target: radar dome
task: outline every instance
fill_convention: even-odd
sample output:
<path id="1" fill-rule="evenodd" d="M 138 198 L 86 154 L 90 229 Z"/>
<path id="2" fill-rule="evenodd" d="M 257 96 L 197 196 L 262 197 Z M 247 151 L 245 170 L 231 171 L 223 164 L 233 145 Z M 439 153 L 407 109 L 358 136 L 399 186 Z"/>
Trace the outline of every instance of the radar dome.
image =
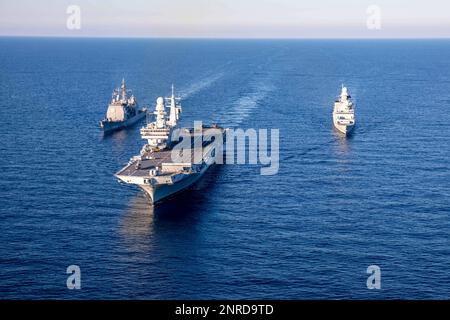
<path id="1" fill-rule="evenodd" d="M 164 101 L 163 97 L 159 97 L 157 100 L 157 104 L 164 104 Z"/>

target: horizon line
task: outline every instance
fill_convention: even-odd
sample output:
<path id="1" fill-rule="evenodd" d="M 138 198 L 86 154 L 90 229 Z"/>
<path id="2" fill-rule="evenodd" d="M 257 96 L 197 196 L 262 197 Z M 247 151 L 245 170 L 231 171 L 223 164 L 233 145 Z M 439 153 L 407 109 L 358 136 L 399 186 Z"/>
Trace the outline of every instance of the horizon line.
<path id="1" fill-rule="evenodd" d="M 400 37 L 395 36 L 391 37 L 317 37 L 219 37 L 199 36 L 201 37 L 191 36 L 186 37 L 184 36 L 179 37 L 177 36 L 107 36 L 104 35 L 94 36 L 72 35 L 74 36 L 60 35 L 4 35 L 0 34 L 0 38 L 49 38 L 72 39 L 133 39 L 166 40 L 450 40 L 450 36 L 440 36 L 418 37 Z"/>

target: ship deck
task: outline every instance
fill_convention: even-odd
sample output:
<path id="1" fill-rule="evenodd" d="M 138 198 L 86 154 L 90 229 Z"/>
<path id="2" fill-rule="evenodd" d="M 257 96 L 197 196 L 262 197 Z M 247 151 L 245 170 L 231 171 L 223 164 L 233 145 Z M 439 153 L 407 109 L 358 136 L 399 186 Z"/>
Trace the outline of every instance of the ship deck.
<path id="1" fill-rule="evenodd" d="M 130 163 L 118 172 L 115 174 L 121 176 L 125 176 L 144 177 L 149 176 L 149 170 L 159 167 L 164 163 L 174 163 L 172 159 L 172 147 L 167 149 L 157 151 L 147 152 L 140 157 L 142 159 L 135 159 L 130 160 Z M 190 163 L 194 163 L 194 154 L 196 153 L 193 144 L 197 136 L 201 136 L 204 132 L 205 130 L 211 127 L 204 127 L 202 133 L 198 134 L 192 134 L 193 139 L 192 140 L 191 149 L 183 149 L 184 152 L 190 152 Z M 204 141 L 201 147 L 205 147 L 214 141 Z M 198 148 L 202 155 L 202 148 Z"/>
<path id="2" fill-rule="evenodd" d="M 148 176 L 149 170 L 161 165 L 161 163 L 172 162 L 171 158 L 171 154 L 172 150 L 161 150 L 161 151 L 149 153 L 145 154 L 142 158 L 142 160 L 136 159 L 138 160 L 133 160 L 124 168 L 115 175 L 134 176 Z M 152 157 L 149 160 L 148 157 Z"/>

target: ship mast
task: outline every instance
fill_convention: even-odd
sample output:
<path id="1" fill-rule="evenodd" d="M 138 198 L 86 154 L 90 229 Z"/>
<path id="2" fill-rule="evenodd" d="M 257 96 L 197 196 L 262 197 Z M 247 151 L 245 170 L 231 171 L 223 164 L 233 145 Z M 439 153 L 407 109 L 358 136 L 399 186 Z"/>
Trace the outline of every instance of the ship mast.
<path id="1" fill-rule="evenodd" d="M 125 101 L 126 101 L 127 97 L 126 96 L 126 87 L 124 77 L 122 80 L 122 87 L 121 85 L 122 93 L 122 100 Z"/>
<path id="2" fill-rule="evenodd" d="M 170 107 L 169 120 L 168 122 L 170 126 L 175 127 L 177 124 L 177 122 L 181 109 L 177 104 L 177 100 L 180 100 L 180 98 L 176 98 L 175 95 L 175 91 L 173 83 L 172 86 L 172 93 L 170 98 L 165 98 L 170 101 Z"/>
<path id="3" fill-rule="evenodd" d="M 350 96 L 349 96 L 347 87 L 345 87 L 342 83 L 341 88 L 341 96 L 340 94 L 341 101 L 347 101 Z"/>

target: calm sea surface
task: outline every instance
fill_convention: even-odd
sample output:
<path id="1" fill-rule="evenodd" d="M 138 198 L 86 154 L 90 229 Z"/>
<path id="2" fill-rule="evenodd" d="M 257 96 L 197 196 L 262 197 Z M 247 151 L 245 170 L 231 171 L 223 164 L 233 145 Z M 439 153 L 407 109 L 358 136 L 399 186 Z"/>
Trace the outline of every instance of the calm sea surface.
<path id="1" fill-rule="evenodd" d="M 450 298 L 450 41 L 266 41 L 54 39 L 0 38 L 0 298 L 94 298 L 203 299 L 228 298 L 333 299 Z M 138 126 L 103 138 L 98 125 L 105 113 L 112 89 L 124 78 L 141 103 L 153 107 L 156 97 L 168 94 L 173 82 L 183 98 L 183 125 L 192 126 L 195 119 L 241 128 L 280 128 L 280 171 L 275 176 L 260 176 L 260 166 L 230 165 L 214 167 L 195 187 L 169 202 L 153 209 L 146 201 L 144 194 L 136 188 L 119 184 L 113 176 L 143 145 Z M 331 115 L 333 100 L 339 94 L 341 83 L 347 85 L 357 104 L 357 127 L 352 138 L 342 139 L 333 131 Z M 81 290 L 66 289 L 66 268 L 73 264 L 81 267 Z M 381 269 L 381 290 L 367 290 L 367 266 L 378 265 Z"/>

